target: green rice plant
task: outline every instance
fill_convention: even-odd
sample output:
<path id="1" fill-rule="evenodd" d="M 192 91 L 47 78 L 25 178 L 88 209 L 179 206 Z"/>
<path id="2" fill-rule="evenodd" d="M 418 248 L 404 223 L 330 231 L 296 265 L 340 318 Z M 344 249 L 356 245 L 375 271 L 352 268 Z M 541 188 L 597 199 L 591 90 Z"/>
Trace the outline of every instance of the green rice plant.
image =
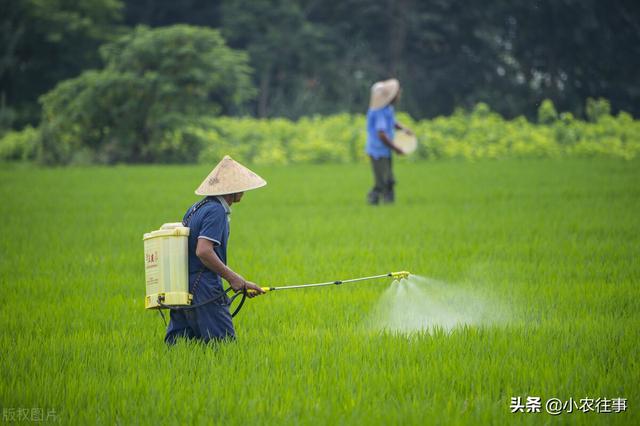
<path id="1" fill-rule="evenodd" d="M 393 205 L 367 206 L 364 198 L 372 179 L 367 164 L 256 166 L 255 170 L 270 182 L 264 189 L 250 192 L 233 209 L 228 264 L 249 279 L 266 286 L 326 281 L 405 269 L 432 279 L 434 300 L 446 292 L 481 297 L 492 306 L 505 308 L 509 314 L 496 323 L 396 334 L 370 327 L 370 320 L 391 282 L 383 280 L 307 290 L 271 293 L 249 301 L 235 321 L 239 340 L 229 344 L 206 346 L 184 341 L 169 350 L 163 343 L 164 327 L 156 312 L 145 311 L 142 234 L 179 218 L 196 199 L 192 190 L 214 165 L 45 169 L 5 164 L 0 171 L 0 287 L 3 291 L 1 344 L 0 404 L 5 422 L 20 409 L 42 408 L 62 424 L 504 424 L 516 423 L 637 424 L 640 375 L 637 353 L 640 331 L 640 204 L 638 160 L 624 161 L 602 158 L 572 159 L 538 159 L 396 163 L 398 201 Z M 563 413 L 556 417 L 544 413 L 510 413 L 510 399 L 517 396 L 549 398 L 627 398 L 629 407 L 622 413 Z"/>

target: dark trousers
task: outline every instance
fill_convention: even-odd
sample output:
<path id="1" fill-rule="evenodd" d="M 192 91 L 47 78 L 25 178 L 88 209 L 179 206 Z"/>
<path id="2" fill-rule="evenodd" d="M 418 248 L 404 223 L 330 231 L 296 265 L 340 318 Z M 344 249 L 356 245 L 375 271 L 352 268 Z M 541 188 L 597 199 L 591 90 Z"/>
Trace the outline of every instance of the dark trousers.
<path id="1" fill-rule="evenodd" d="M 180 338 L 200 340 L 206 343 L 212 341 L 235 340 L 235 333 L 228 305 L 224 305 L 220 303 L 212 302 L 212 303 L 189 310 L 178 311 L 173 309 L 170 313 L 170 321 L 165 338 L 165 343 L 171 345 L 175 344 L 177 339 Z"/>
<path id="2" fill-rule="evenodd" d="M 387 158 L 383 157 L 376 159 L 370 156 L 374 180 L 374 186 L 370 191 L 368 195 L 368 200 L 370 204 L 377 204 L 379 203 L 381 196 L 384 202 L 394 202 L 394 190 L 395 180 L 392 168 L 392 157 Z"/>
<path id="3" fill-rule="evenodd" d="M 165 342 L 170 345 L 174 344 L 178 338 L 194 339 L 201 340 L 206 343 L 212 341 L 235 340 L 235 333 L 229 308 L 230 299 L 224 294 L 221 284 L 213 285 L 208 293 L 200 289 L 194 291 L 194 305 L 210 298 L 220 297 L 207 304 L 187 310 L 171 310 L 170 315 L 170 322 L 166 331 Z"/>

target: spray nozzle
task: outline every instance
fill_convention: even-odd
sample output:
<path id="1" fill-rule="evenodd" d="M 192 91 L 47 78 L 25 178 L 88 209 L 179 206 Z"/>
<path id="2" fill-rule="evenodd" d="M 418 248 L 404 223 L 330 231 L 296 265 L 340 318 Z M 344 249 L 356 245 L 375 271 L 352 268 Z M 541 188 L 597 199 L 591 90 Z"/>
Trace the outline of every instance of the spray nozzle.
<path id="1" fill-rule="evenodd" d="M 411 272 L 405 271 L 397 271 L 399 272 L 394 272 L 390 273 L 390 276 L 395 279 L 404 279 L 409 277 L 410 273 Z"/>

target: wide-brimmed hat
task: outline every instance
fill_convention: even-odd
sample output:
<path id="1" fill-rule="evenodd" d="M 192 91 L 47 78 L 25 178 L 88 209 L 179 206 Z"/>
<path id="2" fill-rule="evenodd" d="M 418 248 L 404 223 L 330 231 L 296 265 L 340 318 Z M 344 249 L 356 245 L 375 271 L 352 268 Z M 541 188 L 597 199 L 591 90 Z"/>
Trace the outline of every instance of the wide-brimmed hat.
<path id="1" fill-rule="evenodd" d="M 370 101 L 369 108 L 374 109 L 382 108 L 390 103 L 397 95 L 400 89 L 400 85 L 398 80 L 394 78 L 383 81 L 379 81 L 372 85 L 371 90 Z"/>
<path id="2" fill-rule="evenodd" d="M 229 156 L 225 156 L 216 166 L 195 191 L 197 195 L 213 196 L 243 192 L 259 188 L 264 186 L 268 183 L 262 178 L 244 166 L 234 160 Z"/>

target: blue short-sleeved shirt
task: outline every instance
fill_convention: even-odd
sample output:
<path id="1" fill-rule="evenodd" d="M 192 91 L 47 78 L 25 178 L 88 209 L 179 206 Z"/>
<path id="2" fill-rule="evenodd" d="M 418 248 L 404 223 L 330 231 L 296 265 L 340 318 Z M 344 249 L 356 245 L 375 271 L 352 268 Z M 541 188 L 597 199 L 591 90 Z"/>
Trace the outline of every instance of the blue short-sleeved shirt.
<path id="1" fill-rule="evenodd" d="M 378 131 L 382 130 L 392 141 L 394 137 L 395 122 L 395 115 L 393 106 L 389 105 L 378 109 L 369 109 L 367 113 L 367 134 L 366 153 L 376 159 L 384 157 L 387 158 L 391 156 L 391 149 L 382 142 L 378 136 Z"/>
<path id="2" fill-rule="evenodd" d="M 227 246 L 229 235 L 229 218 L 230 210 L 224 199 L 216 197 L 209 197 L 209 201 L 203 205 L 192 215 L 189 223 L 190 233 L 188 240 L 189 281 L 191 291 L 194 291 L 194 283 L 197 277 L 201 273 L 194 296 L 194 303 L 210 298 L 218 294 L 223 290 L 220 276 L 205 267 L 196 254 L 197 239 L 202 238 L 212 241 L 214 245 L 214 251 L 225 265 L 227 261 Z M 184 221 L 197 203 L 188 209 L 183 218 Z"/>

